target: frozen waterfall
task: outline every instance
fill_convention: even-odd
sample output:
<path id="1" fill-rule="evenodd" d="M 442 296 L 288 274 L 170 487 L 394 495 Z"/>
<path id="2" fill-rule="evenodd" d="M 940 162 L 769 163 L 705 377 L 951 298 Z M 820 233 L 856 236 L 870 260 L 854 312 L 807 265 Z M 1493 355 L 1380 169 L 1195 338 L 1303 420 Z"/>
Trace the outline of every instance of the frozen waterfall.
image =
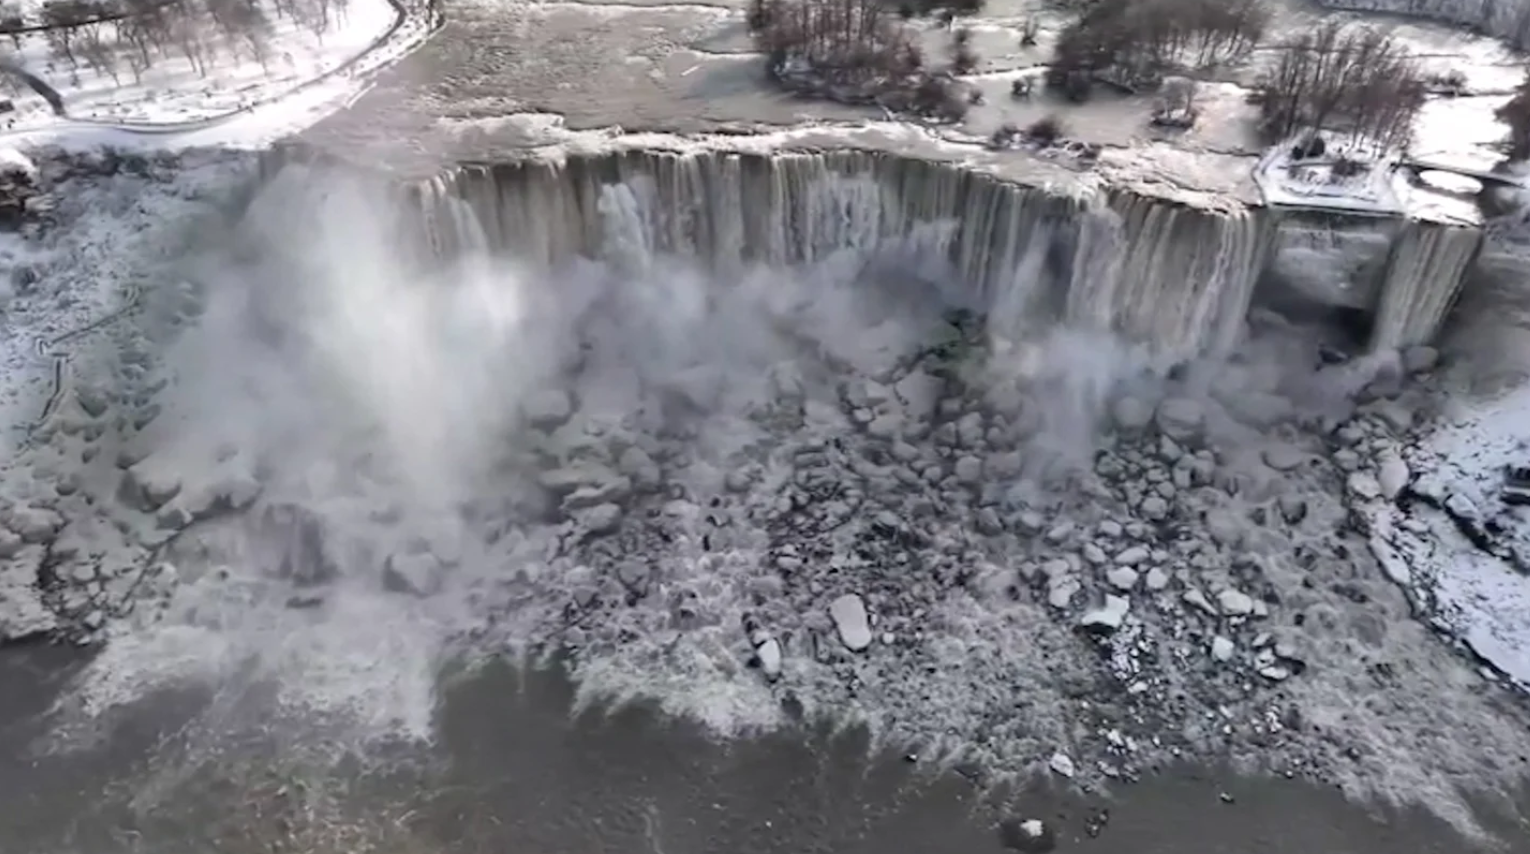
<path id="1" fill-rule="evenodd" d="M 983 313 L 995 337 L 1020 338 L 1031 328 L 1056 325 L 1116 333 L 1169 361 L 1229 350 L 1236 344 L 1257 285 L 1283 246 L 1284 216 L 1268 209 L 1203 209 L 1124 191 L 1065 192 L 1051 187 L 1029 187 L 953 164 L 856 149 L 761 154 L 722 150 L 686 151 L 626 148 L 595 154 L 560 153 L 489 164 L 464 164 L 406 189 L 422 252 L 450 259 L 481 250 L 512 255 L 523 263 L 550 266 L 578 257 L 605 258 L 618 251 L 623 265 L 662 255 L 691 259 L 725 278 L 751 265 L 793 266 L 853 255 L 868 262 L 894 257 L 924 275 L 946 281 L 954 304 Z M 1424 343 L 1436 336 L 1479 252 L 1482 237 L 1477 229 L 1409 222 L 1372 234 L 1386 248 L 1351 286 L 1374 317 L 1372 350 Z M 1328 274 L 1353 281 L 1357 271 L 1308 246 L 1299 265 L 1275 263 L 1287 271 L 1323 263 L 1338 268 Z M 313 158 L 312 153 L 283 148 L 272 164 Z M 1329 227 L 1373 232 L 1370 221 Z"/>

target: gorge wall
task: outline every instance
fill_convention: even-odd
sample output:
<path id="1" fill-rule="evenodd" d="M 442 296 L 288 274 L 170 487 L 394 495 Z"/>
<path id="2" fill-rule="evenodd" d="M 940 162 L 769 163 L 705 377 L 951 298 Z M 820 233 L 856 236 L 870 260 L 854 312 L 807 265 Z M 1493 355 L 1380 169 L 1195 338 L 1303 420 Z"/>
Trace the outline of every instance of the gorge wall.
<path id="1" fill-rule="evenodd" d="M 694 259 L 722 277 L 749 264 L 791 266 L 847 258 L 873 263 L 895 259 L 902 269 L 946 283 L 952 304 L 985 314 L 992 334 L 1018 339 L 1028 327 L 1054 325 L 1117 333 L 1169 361 L 1228 350 L 1238 341 L 1254 291 L 1272 268 L 1284 268 L 1287 279 L 1344 279 L 1318 302 L 1355 307 L 1373 316 L 1369 346 L 1377 350 L 1427 342 L 1435 336 L 1480 251 L 1479 230 L 1418 222 L 1332 220 L 1314 231 L 1309 222 L 1291 229 L 1298 234 L 1354 232 L 1367 248 L 1360 262 L 1342 257 L 1356 240 L 1292 240 L 1281 212 L 1235 205 L 1215 211 L 1116 190 L 1073 191 L 1024 185 L 949 163 L 856 149 L 769 153 L 621 149 L 597 153 L 525 157 L 504 163 L 460 165 L 404 191 L 422 250 L 449 259 L 475 249 L 509 254 L 526 263 L 550 265 L 581 256 L 631 266 L 665 254 Z M 270 157 L 272 167 L 314 154 L 286 147 Z"/>

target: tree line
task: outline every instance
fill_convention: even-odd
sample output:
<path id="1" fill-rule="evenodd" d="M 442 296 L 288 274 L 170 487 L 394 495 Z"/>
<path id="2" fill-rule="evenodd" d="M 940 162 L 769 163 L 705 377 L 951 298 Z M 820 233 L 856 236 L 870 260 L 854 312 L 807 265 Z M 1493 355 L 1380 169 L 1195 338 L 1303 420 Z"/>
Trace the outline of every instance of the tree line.
<path id="1" fill-rule="evenodd" d="M 44 39 L 49 49 L 48 72 L 64 71 L 77 86 L 81 69 L 90 69 L 120 85 L 128 80 L 141 83 L 146 72 L 165 61 L 184 60 L 201 76 L 207 76 L 218 57 L 230 55 L 256 62 L 268 71 L 271 63 L 282 58 L 273 42 L 277 21 L 285 18 L 321 40 L 344 15 L 350 0 L 48 0 L 37 8 L 34 19 L 29 19 L 15 2 L 0 2 L 0 33 L 20 55 L 29 40 Z"/>

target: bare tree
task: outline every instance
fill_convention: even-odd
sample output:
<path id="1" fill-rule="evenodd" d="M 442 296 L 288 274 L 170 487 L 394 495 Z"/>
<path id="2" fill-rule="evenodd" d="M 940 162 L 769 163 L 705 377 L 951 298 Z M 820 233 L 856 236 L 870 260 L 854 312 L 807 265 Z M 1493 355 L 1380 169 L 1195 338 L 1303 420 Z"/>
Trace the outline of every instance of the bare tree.
<path id="1" fill-rule="evenodd" d="M 1389 147 L 1405 146 L 1411 141 L 1414 122 L 1426 99 L 1427 87 L 1419 67 L 1405 49 L 1384 32 L 1368 27 L 1352 27 L 1335 20 L 1281 43 L 1279 58 L 1258 89 L 1263 129 L 1273 138 L 1285 138 L 1302 129 L 1342 129 Z"/>
<path id="2" fill-rule="evenodd" d="M 80 27 L 77 39 L 77 51 L 89 67 L 101 74 L 110 76 L 115 84 L 120 85 L 121 80 L 118 68 L 119 56 L 116 43 L 107 39 L 103 31 L 104 25 L 99 24 L 89 27 Z"/>
<path id="3" fill-rule="evenodd" d="M 47 0 L 41 7 L 42 24 L 47 28 L 44 33 L 51 50 L 63 56 L 73 69 L 78 64 L 72 49 L 74 45 L 75 27 L 82 19 L 82 15 L 85 11 L 77 0 Z"/>
<path id="4" fill-rule="evenodd" d="M 20 51 L 23 45 L 23 30 L 27 27 L 28 23 L 21 7 L 13 3 L 0 4 L 0 32 L 4 32 L 9 38 L 15 50 Z"/>
<path id="5" fill-rule="evenodd" d="M 1495 117 L 1506 125 L 1509 131 L 1508 146 L 1508 155 L 1511 160 L 1524 160 L 1530 157 L 1530 70 L 1519 84 L 1510 100 L 1499 107 L 1495 112 Z"/>
<path id="6" fill-rule="evenodd" d="M 1263 0 L 1097 0 L 1086 7 L 1075 22 L 1060 33 L 1047 78 L 1047 84 L 1077 98 L 1088 95 L 1088 81 L 1099 76 L 1133 89 L 1154 87 L 1164 75 L 1175 70 L 1222 65 L 1239 60 L 1261 41 L 1271 15 Z"/>

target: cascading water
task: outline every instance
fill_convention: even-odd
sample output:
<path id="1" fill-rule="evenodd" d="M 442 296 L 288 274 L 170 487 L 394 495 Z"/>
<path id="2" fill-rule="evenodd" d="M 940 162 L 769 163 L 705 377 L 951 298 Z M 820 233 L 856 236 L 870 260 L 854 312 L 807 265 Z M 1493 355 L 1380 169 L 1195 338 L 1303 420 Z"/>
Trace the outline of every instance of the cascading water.
<path id="1" fill-rule="evenodd" d="M 1480 229 L 1418 223 L 1409 223 L 1392 243 L 1378 302 L 1370 346 L 1373 352 L 1429 343 L 1439 331 L 1458 296 L 1462 285 L 1481 252 L 1484 238 Z"/>
<path id="2" fill-rule="evenodd" d="M 645 251 L 693 258 L 719 272 L 758 262 L 777 267 L 816 263 L 846 250 L 869 256 L 917 246 L 929 257 L 943 259 L 965 289 L 960 300 L 985 312 L 1000 337 L 1059 321 L 1082 329 L 1123 334 L 1170 359 L 1231 347 L 1269 246 L 1273 220 L 1253 213 L 1205 211 L 1117 192 L 1096 198 L 1010 184 L 948 165 L 854 150 L 770 155 L 625 151 L 608 155 L 530 159 L 511 164 L 461 167 L 427 182 L 420 196 L 434 241 L 447 253 L 477 241 L 479 226 L 465 219 L 455 200 L 467 202 L 493 249 L 548 265 L 610 245 L 608 226 L 618 212 L 628 237 L 640 237 Z"/>

